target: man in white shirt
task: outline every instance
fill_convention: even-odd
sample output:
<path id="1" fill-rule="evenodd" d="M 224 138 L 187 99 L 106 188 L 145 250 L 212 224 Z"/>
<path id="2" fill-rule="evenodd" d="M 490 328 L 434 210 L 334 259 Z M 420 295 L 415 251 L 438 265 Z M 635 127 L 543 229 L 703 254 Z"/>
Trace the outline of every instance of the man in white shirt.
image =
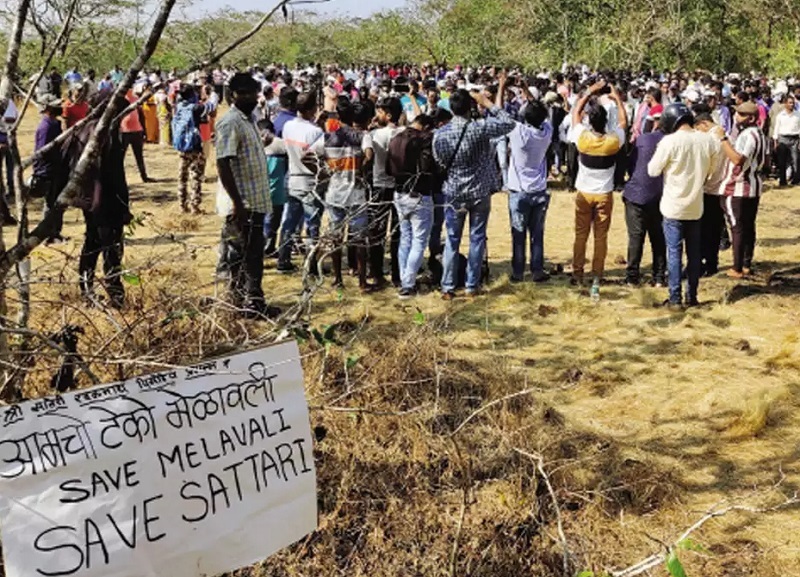
<path id="1" fill-rule="evenodd" d="M 774 117 L 772 135 L 774 142 L 776 161 L 780 186 L 787 186 L 787 168 L 791 167 L 792 173 L 791 185 L 800 185 L 800 150 L 798 146 L 800 142 L 800 113 L 795 108 L 795 99 L 793 95 L 789 94 L 784 97 L 781 111 Z"/>
<path id="2" fill-rule="evenodd" d="M 11 153 L 7 134 L 11 127 L 17 119 L 18 112 L 13 99 L 0 99 L 0 213 L 8 211 L 5 200 L 6 195 L 13 198 L 15 194 L 14 178 L 13 171 L 14 165 Z M 4 190 L 4 184 L 8 188 Z"/>
<path id="3" fill-rule="evenodd" d="M 397 124 L 403 112 L 401 101 L 394 96 L 378 100 L 376 107 L 376 121 L 380 127 L 367 134 L 363 147 L 372 151 L 373 182 L 369 200 L 369 277 L 376 289 L 384 288 L 385 282 L 383 271 L 387 225 L 390 225 L 391 236 L 390 245 L 390 256 L 392 280 L 395 285 L 401 283 L 398 261 L 398 253 L 400 238 L 398 216 L 393 204 L 395 189 L 395 179 L 386 173 L 388 150 L 391 139 L 402 130 Z"/>
<path id="4" fill-rule="evenodd" d="M 703 213 L 703 192 L 706 181 L 713 172 L 721 157 L 721 147 L 717 139 L 709 134 L 695 130 L 693 113 L 683 103 L 673 103 L 664 109 L 660 125 L 666 135 L 659 144 L 655 154 L 648 164 L 648 173 L 651 177 L 664 176 L 664 186 L 660 207 L 663 217 L 663 226 L 667 249 L 667 260 L 669 291 L 669 299 L 665 304 L 673 309 L 682 309 L 682 256 L 684 244 L 687 256 L 687 277 L 686 306 L 698 306 L 697 294 L 702 262 L 701 220 Z"/>
<path id="5" fill-rule="evenodd" d="M 316 172 L 308 168 L 305 164 L 313 147 L 321 147 L 324 143 L 324 132 L 313 121 L 317 112 L 316 92 L 307 92 L 298 96 L 297 103 L 298 116 L 284 125 L 282 134 L 288 157 L 288 196 L 282 225 L 277 270 L 280 274 L 290 274 L 298 269 L 291 261 L 293 237 L 304 217 L 309 237 L 315 242 L 318 238 L 322 213 L 320 182 Z"/>

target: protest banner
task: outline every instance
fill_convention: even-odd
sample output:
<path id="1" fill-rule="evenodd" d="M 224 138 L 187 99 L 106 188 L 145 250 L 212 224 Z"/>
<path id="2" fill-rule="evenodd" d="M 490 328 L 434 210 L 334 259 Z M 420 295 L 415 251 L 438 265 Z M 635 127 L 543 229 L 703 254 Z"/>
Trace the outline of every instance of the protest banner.
<path id="1" fill-rule="evenodd" d="M 118 383 L 4 407 L 0 413 L 0 517 L 6 576 L 140 577 L 145 576 L 194 577 L 228 571 L 260 561 L 317 528 L 316 481 L 308 413 L 298 348 L 294 341 Z"/>

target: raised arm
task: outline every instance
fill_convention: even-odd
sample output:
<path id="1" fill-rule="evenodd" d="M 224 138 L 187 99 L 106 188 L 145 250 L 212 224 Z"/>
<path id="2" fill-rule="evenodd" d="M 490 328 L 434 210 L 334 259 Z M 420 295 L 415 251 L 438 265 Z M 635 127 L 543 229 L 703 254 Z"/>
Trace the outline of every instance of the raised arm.
<path id="1" fill-rule="evenodd" d="M 513 117 L 500 107 L 496 106 L 492 100 L 481 91 L 474 91 L 470 93 L 473 99 L 481 106 L 487 110 L 488 114 L 484 124 L 484 129 L 488 138 L 494 138 L 506 135 L 513 130 L 516 125 Z"/>
<path id="2" fill-rule="evenodd" d="M 580 126 L 583 112 L 590 98 L 605 86 L 605 81 L 602 80 L 589 87 L 585 94 L 580 97 L 572 111 L 572 126 L 575 127 Z"/>
<path id="3" fill-rule="evenodd" d="M 627 111 L 625 109 L 624 103 L 616 87 L 612 84 L 610 97 L 615 102 L 617 109 L 617 118 L 619 127 L 624 133 L 627 129 L 628 125 Z"/>

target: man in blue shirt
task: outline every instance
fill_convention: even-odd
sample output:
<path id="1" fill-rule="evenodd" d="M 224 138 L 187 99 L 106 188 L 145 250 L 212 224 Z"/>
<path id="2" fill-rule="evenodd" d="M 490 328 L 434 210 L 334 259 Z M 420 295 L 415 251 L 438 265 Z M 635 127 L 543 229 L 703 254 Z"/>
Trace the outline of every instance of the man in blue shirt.
<path id="1" fill-rule="evenodd" d="M 297 90 L 288 86 L 286 86 L 281 89 L 278 100 L 279 102 L 279 109 L 274 121 L 274 135 L 279 138 L 283 138 L 283 128 L 287 122 L 297 117 L 297 99 L 299 95 Z"/>
<path id="2" fill-rule="evenodd" d="M 445 217 L 447 236 L 443 265 L 442 298 L 449 301 L 453 299 L 456 286 L 456 264 L 466 217 L 470 218 L 470 243 L 467 270 L 466 288 L 467 296 L 475 296 L 480 290 L 481 268 L 486 247 L 486 232 L 491 205 L 491 194 L 499 190 L 501 185 L 490 140 L 506 135 L 514 129 L 515 121 L 501 108 L 502 102 L 494 103 L 482 92 L 459 89 L 452 95 L 450 103 L 454 119 L 435 134 L 433 144 L 434 157 L 445 173 L 443 192 L 446 200 Z M 487 110 L 486 119 L 471 120 L 472 100 Z M 501 75 L 499 90 L 503 95 L 505 78 Z"/>
<path id="3" fill-rule="evenodd" d="M 64 185 L 64 175 L 61 166 L 60 151 L 57 147 L 35 159 L 33 165 L 33 182 L 32 187 L 40 196 L 45 198 L 44 217 L 55 208 L 58 196 Z M 42 117 L 39 125 L 36 129 L 34 151 L 38 151 L 58 137 L 62 133 L 61 123 L 58 117 L 61 113 L 63 104 L 62 99 L 52 96 L 46 96 L 39 104 Z M 63 223 L 63 211 L 60 211 L 55 223 L 48 232 L 47 244 L 64 240 L 61 234 Z"/>
<path id="4" fill-rule="evenodd" d="M 646 120 L 653 125 L 653 130 L 640 135 L 635 142 L 629 158 L 629 172 L 631 176 L 624 189 L 623 197 L 628 235 L 628 247 L 626 283 L 632 286 L 638 286 L 640 282 L 640 265 L 643 254 L 645 236 L 649 236 L 653 259 L 653 283 L 659 287 L 664 286 L 666 279 L 666 247 L 662 224 L 662 217 L 659 205 L 663 190 L 663 176 L 650 177 L 647 171 L 647 166 L 664 134 L 659 128 L 659 122 L 663 109 L 660 103 L 652 106 Z"/>
<path id="5" fill-rule="evenodd" d="M 522 282 L 525 265 L 526 239 L 530 234 L 530 267 L 534 282 L 544 282 L 550 278 L 544 270 L 544 225 L 550 198 L 547 188 L 547 152 L 552 141 L 553 128 L 548 120 L 548 110 L 540 101 L 532 101 L 526 105 L 523 112 L 524 123 L 518 123 L 509 136 L 510 155 L 508 173 L 509 206 L 512 240 L 512 282 Z"/>

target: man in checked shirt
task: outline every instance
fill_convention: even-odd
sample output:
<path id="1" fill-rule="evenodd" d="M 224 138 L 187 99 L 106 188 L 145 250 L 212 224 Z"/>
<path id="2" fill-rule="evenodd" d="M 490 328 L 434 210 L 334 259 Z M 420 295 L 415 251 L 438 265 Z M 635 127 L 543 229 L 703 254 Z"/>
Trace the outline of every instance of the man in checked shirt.
<path id="1" fill-rule="evenodd" d="M 444 171 L 445 221 L 447 236 L 443 262 L 442 299 L 448 301 L 454 299 L 456 284 L 456 264 L 464 226 L 468 214 L 470 225 L 470 243 L 467 268 L 466 291 L 468 298 L 477 295 L 480 290 L 481 268 L 486 245 L 486 232 L 491 206 L 491 194 L 501 189 L 501 182 L 490 140 L 507 134 L 515 128 L 515 121 L 502 107 L 505 84 L 505 77 L 500 75 L 497 100 L 493 102 L 484 92 L 457 89 L 450 97 L 450 107 L 454 117 L 452 121 L 436 133 L 433 140 L 433 151 L 435 160 Z M 485 118 L 473 120 L 473 101 L 487 112 Z"/>

